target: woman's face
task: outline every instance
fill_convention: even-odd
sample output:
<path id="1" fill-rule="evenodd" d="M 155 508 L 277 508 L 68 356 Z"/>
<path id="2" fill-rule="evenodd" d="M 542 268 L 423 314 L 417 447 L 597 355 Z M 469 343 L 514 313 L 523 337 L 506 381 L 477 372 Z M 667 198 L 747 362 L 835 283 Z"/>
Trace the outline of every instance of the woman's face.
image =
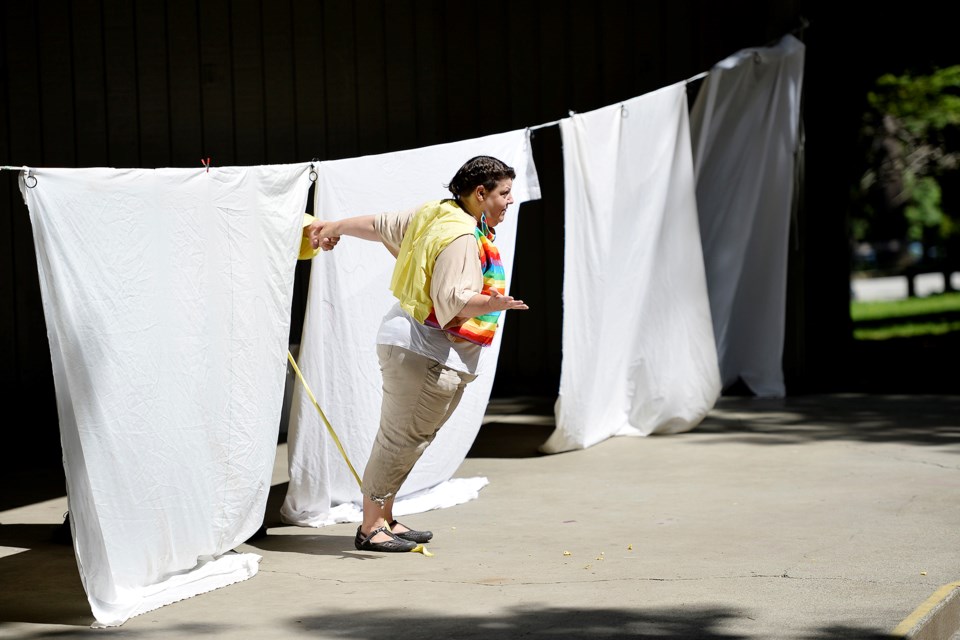
<path id="1" fill-rule="evenodd" d="M 508 206 L 514 202 L 512 194 L 512 179 L 506 178 L 499 181 L 493 190 L 487 190 L 481 186 L 477 188 L 477 196 L 485 214 L 487 225 L 492 228 L 496 227 L 498 224 L 504 220 Z"/>

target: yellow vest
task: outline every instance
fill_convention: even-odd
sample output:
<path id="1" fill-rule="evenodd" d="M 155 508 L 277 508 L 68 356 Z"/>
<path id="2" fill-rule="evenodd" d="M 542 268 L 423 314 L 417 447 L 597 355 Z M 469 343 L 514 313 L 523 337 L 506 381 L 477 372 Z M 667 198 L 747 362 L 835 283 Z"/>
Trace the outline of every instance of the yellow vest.
<path id="1" fill-rule="evenodd" d="M 451 199 L 425 203 L 414 215 L 403 237 L 390 285 L 390 289 L 399 301 L 402 308 L 422 325 L 434 306 L 429 292 L 433 268 L 440 252 L 455 239 L 463 235 L 473 235 L 477 222 Z"/>

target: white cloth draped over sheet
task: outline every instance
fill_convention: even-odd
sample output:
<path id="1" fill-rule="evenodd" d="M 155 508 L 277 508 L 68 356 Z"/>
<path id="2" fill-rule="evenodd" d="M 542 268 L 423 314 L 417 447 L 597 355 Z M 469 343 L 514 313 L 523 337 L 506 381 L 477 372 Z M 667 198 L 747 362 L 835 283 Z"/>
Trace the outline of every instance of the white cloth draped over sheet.
<path id="1" fill-rule="evenodd" d="M 697 95 L 690 117 L 694 153 L 701 238 L 722 381 L 725 388 L 740 379 L 759 397 L 782 397 L 785 393 L 782 365 L 784 338 L 789 227 L 794 198 L 800 123 L 800 105 L 805 49 L 803 43 L 788 34 L 775 47 L 745 49 L 714 65 Z"/>
<path id="2" fill-rule="evenodd" d="M 362 475 L 379 423 L 382 388 L 375 343 L 380 321 L 395 301 L 388 288 L 395 260 L 383 245 L 346 236 L 332 252 L 320 253 L 312 262 L 307 307 L 298 363 L 307 383 L 338 436 L 354 468 Z M 522 202 L 540 198 L 539 185 L 527 134 L 522 130 L 465 141 L 393 153 L 320 163 L 319 171 L 317 216 L 332 219 L 408 209 L 426 201 L 450 196 L 445 187 L 460 166 L 474 155 L 492 155 L 513 166 L 517 174 L 513 184 L 514 203 L 497 229 L 496 244 L 501 253 L 509 287 L 513 259 L 517 217 Z M 284 522 L 307 527 L 361 520 L 361 491 L 311 401 L 298 381 L 294 392 L 288 438 L 290 483 L 281 512 Z M 394 514 L 402 515 L 455 505 L 473 499 L 487 482 L 486 478 L 450 479 L 465 458 L 479 430 L 492 386 L 503 328 L 510 314 L 504 313 L 493 344 L 483 350 L 477 379 L 467 386 L 460 405 L 417 464 L 398 493 Z"/>
<path id="3" fill-rule="evenodd" d="M 560 390 L 556 406 L 557 428 L 541 449 L 552 453 L 589 447 L 611 436 L 682 432 L 694 428 L 715 404 L 721 390 L 698 229 L 685 86 L 682 82 L 622 103 L 561 120 L 565 181 L 564 309 Z"/>
<path id="4" fill-rule="evenodd" d="M 309 164 L 199 169 L 35 169 L 36 187 L 22 187 L 32 223 L 58 405 L 71 526 L 81 579 L 98 626 L 113 626 L 160 606 L 249 578 L 257 572 L 259 555 L 228 553 L 255 533 L 263 520 L 275 455 L 285 380 L 292 291 L 304 209 L 309 189 Z"/>

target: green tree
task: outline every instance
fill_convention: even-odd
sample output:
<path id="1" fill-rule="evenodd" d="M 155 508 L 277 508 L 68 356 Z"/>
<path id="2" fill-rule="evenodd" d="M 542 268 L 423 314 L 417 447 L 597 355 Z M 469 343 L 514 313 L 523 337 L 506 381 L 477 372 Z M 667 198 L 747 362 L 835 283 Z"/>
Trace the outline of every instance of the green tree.
<path id="1" fill-rule="evenodd" d="M 928 75 L 882 75 L 868 94 L 868 108 L 864 116 L 861 135 L 865 145 L 866 169 L 853 193 L 855 205 L 850 228 L 856 241 L 916 240 L 939 250 L 941 256 L 960 239 L 960 214 L 955 205 L 945 206 L 943 181 L 956 180 L 960 157 L 956 147 L 960 126 L 960 65 L 936 70 Z"/>

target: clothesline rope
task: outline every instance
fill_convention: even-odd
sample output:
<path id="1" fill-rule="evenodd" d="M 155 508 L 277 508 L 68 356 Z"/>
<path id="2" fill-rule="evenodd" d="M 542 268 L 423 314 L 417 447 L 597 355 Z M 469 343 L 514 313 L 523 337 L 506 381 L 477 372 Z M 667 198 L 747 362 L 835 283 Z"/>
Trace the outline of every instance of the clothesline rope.
<path id="1" fill-rule="evenodd" d="M 529 131 L 539 130 L 547 127 L 559 125 L 564 119 L 559 119 L 549 122 L 531 126 L 525 128 Z M 686 79 L 685 84 L 691 83 L 706 77 L 709 73 L 709 71 L 704 71 Z M 577 114 L 573 110 L 569 111 L 569 117 L 571 117 Z"/>

